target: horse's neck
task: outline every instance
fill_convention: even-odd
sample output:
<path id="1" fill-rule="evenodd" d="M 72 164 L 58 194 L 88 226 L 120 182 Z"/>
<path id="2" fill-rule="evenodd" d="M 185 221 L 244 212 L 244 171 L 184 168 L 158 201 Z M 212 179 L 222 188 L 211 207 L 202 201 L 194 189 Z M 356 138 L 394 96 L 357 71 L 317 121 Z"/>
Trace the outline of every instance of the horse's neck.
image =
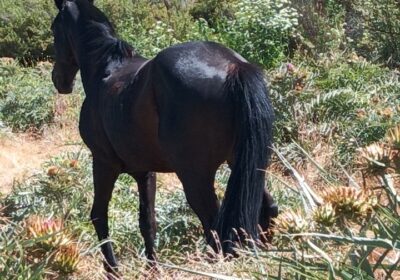
<path id="1" fill-rule="evenodd" d="M 100 82 L 102 70 L 100 68 L 91 67 L 90 64 L 86 64 L 82 65 L 80 70 L 81 72 L 81 78 L 83 86 L 87 95 L 91 94 L 92 92 L 97 91 L 99 82 Z"/>
<path id="2" fill-rule="evenodd" d="M 133 56 L 133 48 L 123 41 L 119 40 L 115 35 L 110 26 L 108 26 L 103 23 L 87 21 L 89 22 L 80 29 L 82 31 L 73 39 L 77 44 L 77 53 L 81 72 L 82 80 L 86 93 L 91 95 L 91 91 L 98 90 L 98 87 L 101 86 L 101 80 L 110 75 L 113 70 L 117 68 L 127 60 L 130 60 Z"/>
<path id="3" fill-rule="evenodd" d="M 91 49 L 85 46 L 79 56 L 80 58 L 80 67 L 82 82 L 85 89 L 86 94 L 90 94 L 92 91 L 96 91 L 100 85 L 101 79 L 108 75 L 107 72 L 111 65 L 115 62 L 111 59 L 107 59 L 102 57 L 103 53 L 96 53 L 95 49 L 91 50 Z"/>

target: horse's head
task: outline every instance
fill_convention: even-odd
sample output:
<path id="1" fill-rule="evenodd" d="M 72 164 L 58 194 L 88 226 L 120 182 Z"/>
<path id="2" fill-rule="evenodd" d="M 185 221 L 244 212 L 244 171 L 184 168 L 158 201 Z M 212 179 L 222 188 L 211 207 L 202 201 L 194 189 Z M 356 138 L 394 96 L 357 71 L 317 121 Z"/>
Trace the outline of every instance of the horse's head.
<path id="1" fill-rule="evenodd" d="M 74 81 L 76 74 L 79 69 L 76 53 L 74 51 L 71 39 L 71 27 L 75 21 L 76 24 L 80 12 L 76 8 L 75 1 L 61 0 L 55 0 L 55 3 L 59 11 L 52 24 L 52 29 L 54 38 L 55 62 L 52 74 L 52 78 L 54 85 L 59 92 L 59 93 L 66 94 L 71 93 L 73 89 Z M 94 1 L 84 0 L 85 1 L 93 2 Z"/>

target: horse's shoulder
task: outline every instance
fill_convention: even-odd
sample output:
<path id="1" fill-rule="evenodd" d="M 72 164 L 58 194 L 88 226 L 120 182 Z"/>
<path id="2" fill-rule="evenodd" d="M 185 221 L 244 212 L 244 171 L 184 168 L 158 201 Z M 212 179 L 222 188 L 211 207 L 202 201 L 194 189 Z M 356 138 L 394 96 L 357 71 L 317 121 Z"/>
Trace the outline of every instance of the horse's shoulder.
<path id="1" fill-rule="evenodd" d="M 113 66 L 113 65 L 110 66 L 102 80 L 103 86 L 103 90 L 107 92 L 112 92 L 119 93 L 123 89 L 133 82 L 136 76 L 151 60 L 144 59 L 140 58 L 140 59 L 128 61 L 124 63 L 120 63 Z"/>

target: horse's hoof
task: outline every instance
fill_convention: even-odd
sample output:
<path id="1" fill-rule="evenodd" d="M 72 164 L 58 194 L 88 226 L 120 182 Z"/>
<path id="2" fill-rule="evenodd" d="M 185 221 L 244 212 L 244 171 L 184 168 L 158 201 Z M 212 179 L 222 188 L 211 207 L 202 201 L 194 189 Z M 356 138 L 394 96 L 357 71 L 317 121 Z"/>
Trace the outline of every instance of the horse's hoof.
<path id="1" fill-rule="evenodd" d="M 108 271 L 106 274 L 106 276 L 107 280 L 118 280 L 122 279 L 122 276 L 115 268 L 114 271 Z"/>
<path id="2" fill-rule="evenodd" d="M 230 261 L 234 259 L 239 257 L 239 255 L 236 249 L 238 245 L 238 243 L 231 241 L 225 241 L 223 245 L 223 254 L 226 261 Z"/>
<path id="3" fill-rule="evenodd" d="M 156 258 L 155 254 L 150 255 L 152 256 L 147 256 L 147 262 L 146 266 L 148 270 L 156 270 L 154 271 L 158 270 L 157 262 L 157 258 Z"/>
<path id="4" fill-rule="evenodd" d="M 113 273 L 109 272 L 106 274 L 106 279 L 109 280 L 117 280 L 122 279 L 120 275 L 117 275 Z"/>
<path id="5" fill-rule="evenodd" d="M 103 264 L 105 271 L 106 271 L 107 279 L 112 280 L 121 279 L 122 276 L 119 274 L 117 265 L 116 263 L 110 264 L 108 262 L 104 261 Z"/>
<path id="6" fill-rule="evenodd" d="M 161 272 L 160 268 L 155 264 L 154 264 L 150 267 L 148 267 L 148 268 L 145 273 L 144 273 L 146 277 L 144 278 L 149 279 L 158 279 Z"/>

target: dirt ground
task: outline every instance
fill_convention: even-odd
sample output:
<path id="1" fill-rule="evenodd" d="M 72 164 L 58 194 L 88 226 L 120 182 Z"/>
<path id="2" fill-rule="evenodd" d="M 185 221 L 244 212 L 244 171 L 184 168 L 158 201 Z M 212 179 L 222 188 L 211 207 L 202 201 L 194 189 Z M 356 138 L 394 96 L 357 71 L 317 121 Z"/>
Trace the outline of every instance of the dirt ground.
<path id="1" fill-rule="evenodd" d="M 60 129 L 53 128 L 46 131 L 39 138 L 26 133 L 20 134 L 9 133 L 0 135 L 0 193 L 5 194 L 10 192 L 14 183 L 35 174 L 48 159 L 64 152 L 75 150 L 82 144 L 77 128 Z M 171 173 L 167 174 L 157 174 L 158 189 L 160 188 L 172 191 L 182 187 L 180 182 L 176 175 Z"/>
<path id="2" fill-rule="evenodd" d="M 52 156 L 59 154 L 65 151 L 71 150 L 75 146 L 80 144 L 81 140 L 76 129 L 61 130 L 53 129 L 46 130 L 41 136 L 37 136 L 27 133 L 20 134 L 8 133 L 2 133 L 0 139 L 0 193 L 5 194 L 11 191 L 14 182 L 20 180 L 34 174 L 40 168 L 42 164 Z"/>

